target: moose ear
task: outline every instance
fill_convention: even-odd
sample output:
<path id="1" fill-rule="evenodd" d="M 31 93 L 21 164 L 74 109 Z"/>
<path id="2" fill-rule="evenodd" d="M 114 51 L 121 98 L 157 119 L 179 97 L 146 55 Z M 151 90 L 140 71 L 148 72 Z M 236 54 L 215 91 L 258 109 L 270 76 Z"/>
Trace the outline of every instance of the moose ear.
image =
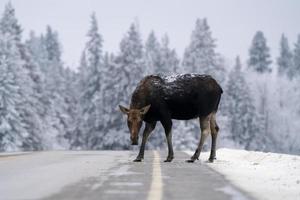
<path id="1" fill-rule="evenodd" d="M 145 115 L 149 110 L 151 106 L 150 104 L 146 106 L 141 109 L 140 108 L 140 113 L 143 115 Z"/>
<path id="2" fill-rule="evenodd" d="M 124 114 L 128 114 L 129 113 L 129 109 L 120 105 L 119 106 L 119 107 L 122 113 L 123 112 Z"/>

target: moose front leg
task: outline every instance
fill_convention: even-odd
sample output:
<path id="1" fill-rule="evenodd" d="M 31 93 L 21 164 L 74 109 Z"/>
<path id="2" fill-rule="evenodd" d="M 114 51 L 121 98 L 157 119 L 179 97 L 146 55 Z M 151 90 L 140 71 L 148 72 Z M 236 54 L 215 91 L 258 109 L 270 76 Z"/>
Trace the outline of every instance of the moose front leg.
<path id="1" fill-rule="evenodd" d="M 200 117 L 200 121 L 201 135 L 200 141 L 198 147 L 195 152 L 193 156 L 192 156 L 190 160 L 187 160 L 187 162 L 194 162 L 194 161 L 199 159 L 200 154 L 204 143 L 206 138 L 211 133 L 210 124 L 210 115 L 209 115 L 205 117 Z"/>
<path id="2" fill-rule="evenodd" d="M 168 154 L 167 159 L 163 162 L 171 162 L 173 160 L 174 156 L 174 154 L 172 144 L 172 121 L 170 118 L 169 120 L 163 121 L 162 120 L 162 124 L 164 128 L 166 136 L 168 147 Z"/>
<path id="3" fill-rule="evenodd" d="M 139 153 L 137 157 L 134 161 L 135 162 L 140 162 L 144 159 L 144 155 L 145 145 L 150 134 L 155 128 L 156 124 L 156 122 L 151 123 L 147 123 L 147 121 L 145 127 L 143 134 L 142 142 Z"/>

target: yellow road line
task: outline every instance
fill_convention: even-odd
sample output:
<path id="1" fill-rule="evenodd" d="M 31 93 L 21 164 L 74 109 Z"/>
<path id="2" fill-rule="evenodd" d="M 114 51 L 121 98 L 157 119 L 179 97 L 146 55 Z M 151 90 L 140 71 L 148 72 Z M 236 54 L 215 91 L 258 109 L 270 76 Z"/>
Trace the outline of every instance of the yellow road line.
<path id="1" fill-rule="evenodd" d="M 160 156 L 158 152 L 156 151 L 154 151 L 153 169 L 151 186 L 150 189 L 148 196 L 148 200 L 161 200 L 162 198 L 162 180 L 160 162 Z"/>

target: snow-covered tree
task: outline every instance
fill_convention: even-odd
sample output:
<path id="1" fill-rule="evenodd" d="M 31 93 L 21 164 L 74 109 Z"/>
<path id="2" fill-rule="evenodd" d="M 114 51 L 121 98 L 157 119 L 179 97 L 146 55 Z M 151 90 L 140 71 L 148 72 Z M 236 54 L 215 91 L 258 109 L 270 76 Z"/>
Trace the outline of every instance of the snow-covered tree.
<path id="1" fill-rule="evenodd" d="M 120 74 L 121 78 L 121 82 L 119 84 L 123 86 L 122 93 L 122 98 L 119 103 L 128 104 L 131 97 L 131 95 L 138 83 L 146 73 L 146 68 L 144 58 L 144 50 L 142 40 L 138 28 L 137 24 L 131 24 L 129 30 L 125 36 L 120 43 L 120 52 L 116 59 L 117 64 L 119 65 L 121 69 Z"/>
<path id="2" fill-rule="evenodd" d="M 129 149 L 130 143 L 129 138 L 129 134 L 125 125 L 123 115 L 120 113 L 119 108 L 120 99 L 122 99 L 123 94 L 123 90 L 122 79 L 122 69 L 120 65 L 116 63 L 114 55 L 109 55 L 107 52 L 104 57 L 104 75 L 102 83 L 102 103 L 101 112 L 103 116 L 103 120 L 102 123 L 104 127 L 103 129 L 102 142 L 102 148 L 107 149 Z"/>
<path id="3" fill-rule="evenodd" d="M 26 142 L 23 144 L 22 149 L 27 150 L 38 149 L 42 149 L 41 138 L 42 125 L 37 112 L 39 101 L 39 95 L 40 89 L 38 84 L 40 83 L 40 73 L 36 65 L 33 61 L 25 45 L 21 42 L 22 30 L 15 15 L 15 11 L 11 3 L 8 3 L 5 8 L 3 15 L 0 22 L 0 33 L 4 39 L 4 45 L 10 45 L 11 47 L 6 49 L 8 54 L 15 56 L 11 59 L 16 59 L 15 64 L 10 68 L 15 77 L 16 84 L 18 85 L 19 89 L 20 100 L 18 100 L 18 103 L 15 108 L 18 113 L 26 131 L 28 132 L 28 136 L 26 136 Z"/>
<path id="4" fill-rule="evenodd" d="M 227 93 L 225 98 L 226 102 L 225 110 L 226 108 L 226 114 L 229 118 L 229 124 L 231 133 L 231 138 L 240 146 L 246 149 L 251 149 L 255 148 L 259 146 L 259 144 L 263 144 L 261 131 L 259 123 L 259 117 L 257 114 L 253 101 L 251 97 L 251 92 L 247 83 L 244 77 L 244 74 L 241 70 L 241 65 L 239 57 L 236 57 L 236 63 L 234 69 L 230 73 L 228 82 L 224 93 Z M 262 149 L 263 145 L 258 148 Z"/>
<path id="5" fill-rule="evenodd" d="M 101 144 L 99 140 L 103 126 L 102 120 L 103 116 L 100 111 L 102 106 L 102 93 L 101 86 L 103 75 L 103 60 L 102 45 L 103 41 L 102 37 L 99 33 L 98 29 L 98 25 L 95 13 L 91 14 L 91 25 L 87 35 L 88 36 L 88 40 L 86 44 L 85 50 L 82 55 L 81 60 L 79 71 L 79 80 L 80 86 L 78 86 L 79 92 L 80 97 L 78 103 L 79 111 L 81 118 L 78 118 L 78 126 L 74 134 L 75 134 L 74 141 L 71 142 L 72 148 L 76 148 L 95 149 L 100 148 Z"/>
<path id="6" fill-rule="evenodd" d="M 175 50 L 176 49 L 171 49 L 169 46 L 169 39 L 168 35 L 165 35 L 162 39 L 160 51 L 161 57 L 161 72 L 159 71 L 157 72 L 167 74 L 179 73 L 180 71 L 179 63 L 179 59 Z"/>
<path id="7" fill-rule="evenodd" d="M 278 58 L 277 57 L 278 70 L 278 74 L 281 75 L 286 75 L 290 78 L 292 78 L 294 74 L 293 65 L 293 56 L 291 51 L 289 47 L 288 40 L 285 36 L 286 35 L 282 34 L 280 44 L 280 54 Z"/>
<path id="8" fill-rule="evenodd" d="M 270 51 L 268 45 L 267 47 L 267 42 L 262 31 L 257 31 L 252 41 L 252 42 L 251 46 L 249 50 L 249 54 L 248 67 L 253 70 L 258 72 L 261 73 L 271 72 L 273 70 L 269 67 L 272 62 L 270 58 Z"/>
<path id="9" fill-rule="evenodd" d="M 18 21 L 15 15 L 15 10 L 10 2 L 6 4 L 1 20 L 0 25 L 1 28 L 0 29 L 1 32 L 9 35 L 13 38 L 10 38 L 17 43 L 18 46 L 20 42 L 21 44 L 21 37 L 22 29 L 18 22 Z"/>
<path id="10" fill-rule="evenodd" d="M 28 132 L 26 131 L 25 126 L 22 122 L 21 116 L 17 109 L 20 102 L 21 97 L 20 92 L 20 86 L 17 81 L 15 68 L 20 66 L 21 59 L 17 48 L 14 43 L 12 39 L 0 33 L 0 99 L 0 151 L 9 151 L 22 149 L 24 143 L 24 139 L 28 136 Z"/>
<path id="11" fill-rule="evenodd" d="M 216 47 L 215 40 L 212 36 L 211 31 L 206 19 L 197 19 L 195 28 L 192 33 L 190 43 L 188 47 L 186 48 L 183 59 L 183 68 L 184 72 L 193 73 L 209 74 L 214 76 L 218 80 L 223 81 L 223 77 L 225 71 L 221 63 L 218 62 L 220 56 L 216 53 L 215 49 Z"/>
<path id="12" fill-rule="evenodd" d="M 20 51 L 13 36 L 8 33 L 6 34 L 0 33 L 0 83 L 0 124 L 0 150 L 10 151 L 15 150 L 33 150 L 42 148 L 41 138 L 34 128 L 38 128 L 39 122 L 33 110 L 32 111 L 33 106 L 29 100 L 29 96 L 24 92 L 29 90 L 30 85 L 26 85 L 28 76 L 26 78 L 25 70 L 23 67 L 23 61 L 21 58 Z"/>
<path id="13" fill-rule="evenodd" d="M 147 69 L 150 69 L 148 73 L 148 74 L 152 73 L 157 74 L 162 74 L 166 75 L 179 72 L 179 60 L 177 55 L 175 49 L 171 49 L 169 46 L 169 37 L 166 35 L 163 37 L 161 43 L 159 43 L 153 31 L 152 31 L 149 36 L 146 42 L 145 49 L 145 55 L 146 65 Z"/>
<path id="14" fill-rule="evenodd" d="M 156 73 L 160 73 L 161 67 L 161 61 L 160 48 L 160 44 L 157 39 L 155 35 L 154 31 L 151 31 L 145 44 L 145 60 L 148 73 L 149 74 Z"/>
<path id="15" fill-rule="evenodd" d="M 297 38 L 297 42 L 295 43 L 294 54 L 293 60 L 294 66 L 294 75 L 299 77 L 300 75 L 300 33 Z"/>

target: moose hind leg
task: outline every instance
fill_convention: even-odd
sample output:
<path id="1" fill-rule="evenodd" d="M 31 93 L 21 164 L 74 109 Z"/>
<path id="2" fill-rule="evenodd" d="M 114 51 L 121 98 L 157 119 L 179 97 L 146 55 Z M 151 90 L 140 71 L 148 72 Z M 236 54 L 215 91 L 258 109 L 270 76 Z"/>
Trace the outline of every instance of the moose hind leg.
<path id="1" fill-rule="evenodd" d="M 209 159 L 210 162 L 213 162 L 216 158 L 216 142 L 218 134 L 219 128 L 216 121 L 216 115 L 217 114 L 213 113 L 210 120 L 211 136 L 212 138 L 211 151 Z"/>
<path id="2" fill-rule="evenodd" d="M 143 160 L 144 156 L 145 145 L 149 136 L 154 129 L 155 129 L 156 123 L 157 122 L 152 122 L 154 123 L 146 123 L 145 128 L 143 134 L 142 142 L 139 153 L 137 157 L 134 161 L 135 162 L 141 162 Z"/>
<path id="3" fill-rule="evenodd" d="M 166 136 L 168 147 L 168 154 L 167 159 L 163 162 L 171 162 L 173 160 L 174 156 L 174 154 L 172 144 L 172 121 L 170 118 L 169 120 L 163 121 L 162 120 L 162 124 L 164 128 Z"/>
<path id="4" fill-rule="evenodd" d="M 209 115 L 205 117 L 200 117 L 200 123 L 201 135 L 200 139 L 199 144 L 194 154 L 191 158 L 191 159 L 186 162 L 195 162 L 193 161 L 198 160 L 205 140 L 210 133 L 211 133 L 210 126 L 210 115 Z"/>

